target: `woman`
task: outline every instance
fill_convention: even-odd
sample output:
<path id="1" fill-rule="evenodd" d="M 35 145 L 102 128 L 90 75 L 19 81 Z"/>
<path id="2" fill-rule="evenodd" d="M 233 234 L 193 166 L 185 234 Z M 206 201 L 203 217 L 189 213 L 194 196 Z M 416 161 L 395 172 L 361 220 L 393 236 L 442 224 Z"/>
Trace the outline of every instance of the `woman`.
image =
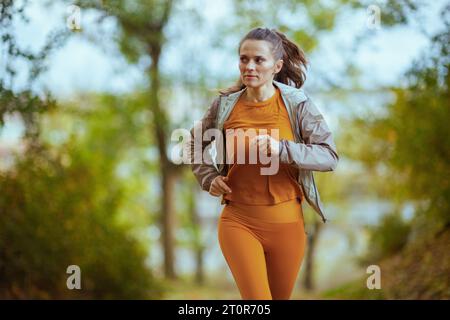
<path id="1" fill-rule="evenodd" d="M 302 206 L 305 199 L 325 221 L 321 202 L 311 171 L 331 171 L 335 169 L 339 159 L 331 133 L 322 115 L 301 88 L 305 80 L 306 59 L 301 49 L 276 29 L 254 28 L 241 40 L 238 46 L 240 78 L 235 86 L 223 91 L 212 103 L 202 120 L 191 131 L 191 156 L 192 170 L 202 189 L 217 197 L 221 196 L 224 207 L 218 222 L 218 238 L 222 252 L 243 299 L 290 299 L 304 255 L 306 242 Z M 192 161 L 194 157 L 202 157 L 204 149 L 211 143 L 195 135 L 194 130 L 217 129 L 225 138 L 225 149 L 219 135 L 213 137 L 220 159 L 226 152 L 226 163 L 196 162 Z M 273 171 L 262 173 L 269 166 L 262 161 L 265 156 L 277 164 Z M 249 159 L 255 147 L 258 151 L 256 162 Z M 201 148 L 193 147 L 200 142 Z"/>

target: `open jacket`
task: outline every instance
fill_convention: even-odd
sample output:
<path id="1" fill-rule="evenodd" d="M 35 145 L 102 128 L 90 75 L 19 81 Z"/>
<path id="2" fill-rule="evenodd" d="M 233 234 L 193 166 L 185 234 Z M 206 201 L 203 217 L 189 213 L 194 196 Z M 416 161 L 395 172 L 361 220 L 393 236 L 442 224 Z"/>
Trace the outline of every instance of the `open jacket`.
<path id="1" fill-rule="evenodd" d="M 273 84 L 280 89 L 283 101 L 287 109 L 294 135 L 295 141 L 280 140 L 279 162 L 296 166 L 299 170 L 297 181 L 301 187 L 306 200 L 309 204 L 320 216 L 323 222 L 326 222 L 322 203 L 314 180 L 313 171 L 332 171 L 336 169 L 339 158 L 332 134 L 321 113 L 304 91 L 277 81 L 273 80 Z M 194 128 L 201 125 L 202 133 L 211 128 L 215 128 L 223 131 L 223 126 L 245 88 L 237 92 L 216 97 L 204 115 L 201 121 L 194 126 L 191 130 L 190 148 L 191 168 L 201 187 L 204 191 L 209 191 L 212 180 L 219 175 L 227 176 L 228 167 L 224 162 L 218 164 L 213 161 L 209 162 L 213 164 L 201 163 L 194 163 L 195 152 L 199 152 L 194 147 Z M 201 155 L 196 155 L 202 157 L 204 149 L 212 142 L 213 151 L 217 151 L 216 147 L 219 146 L 223 156 L 225 152 L 225 143 L 216 143 L 215 139 L 211 141 L 203 141 L 201 137 L 196 137 L 197 141 L 202 142 Z M 222 205 L 224 200 L 222 195 Z"/>

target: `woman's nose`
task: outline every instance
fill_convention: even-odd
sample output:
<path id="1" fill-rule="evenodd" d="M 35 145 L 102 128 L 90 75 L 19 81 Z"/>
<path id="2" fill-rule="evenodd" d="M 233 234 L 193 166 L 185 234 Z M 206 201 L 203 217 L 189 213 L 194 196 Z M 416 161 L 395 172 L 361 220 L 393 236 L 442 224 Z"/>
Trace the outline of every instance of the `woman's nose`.
<path id="1" fill-rule="evenodd" d="M 249 62 L 246 67 L 247 70 L 254 70 L 255 68 L 255 64 L 253 62 Z"/>

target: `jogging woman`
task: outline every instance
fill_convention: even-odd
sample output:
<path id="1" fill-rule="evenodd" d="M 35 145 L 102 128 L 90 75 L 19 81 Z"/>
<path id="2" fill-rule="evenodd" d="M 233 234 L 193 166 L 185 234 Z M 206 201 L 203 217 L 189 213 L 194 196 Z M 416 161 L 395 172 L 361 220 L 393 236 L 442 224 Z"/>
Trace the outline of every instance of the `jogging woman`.
<path id="1" fill-rule="evenodd" d="M 301 88 L 305 81 L 306 59 L 302 50 L 282 33 L 274 29 L 254 28 L 240 42 L 238 48 L 240 77 L 235 86 L 219 92 L 199 124 L 192 128 L 191 152 L 192 170 L 202 188 L 213 196 L 222 197 L 223 208 L 218 221 L 218 239 L 221 250 L 243 299 L 290 299 L 305 253 L 306 241 L 302 204 L 306 200 L 325 222 L 322 204 L 313 177 L 312 171 L 334 171 L 339 159 L 332 135 L 321 113 Z M 223 141 L 216 135 L 213 140 L 219 156 L 226 159 L 217 163 L 196 162 L 193 158 L 199 156 L 203 161 L 203 153 L 211 141 L 205 141 L 203 136 L 195 136 L 195 130 L 205 131 L 213 129 L 222 133 Z M 256 157 L 252 159 L 252 150 L 257 150 Z M 201 148 L 194 148 L 195 143 L 199 143 Z"/>

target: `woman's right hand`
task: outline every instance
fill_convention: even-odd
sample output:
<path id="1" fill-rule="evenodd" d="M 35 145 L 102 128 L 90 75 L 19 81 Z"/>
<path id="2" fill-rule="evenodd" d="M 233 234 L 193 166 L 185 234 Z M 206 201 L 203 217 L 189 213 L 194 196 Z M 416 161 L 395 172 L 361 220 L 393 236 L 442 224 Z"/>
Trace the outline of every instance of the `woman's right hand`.
<path id="1" fill-rule="evenodd" d="M 223 194 L 232 192 L 230 188 L 225 182 L 228 181 L 228 177 L 225 177 L 221 175 L 220 175 L 213 179 L 213 180 L 210 187 L 209 194 L 210 194 L 217 197 L 222 195 Z"/>

